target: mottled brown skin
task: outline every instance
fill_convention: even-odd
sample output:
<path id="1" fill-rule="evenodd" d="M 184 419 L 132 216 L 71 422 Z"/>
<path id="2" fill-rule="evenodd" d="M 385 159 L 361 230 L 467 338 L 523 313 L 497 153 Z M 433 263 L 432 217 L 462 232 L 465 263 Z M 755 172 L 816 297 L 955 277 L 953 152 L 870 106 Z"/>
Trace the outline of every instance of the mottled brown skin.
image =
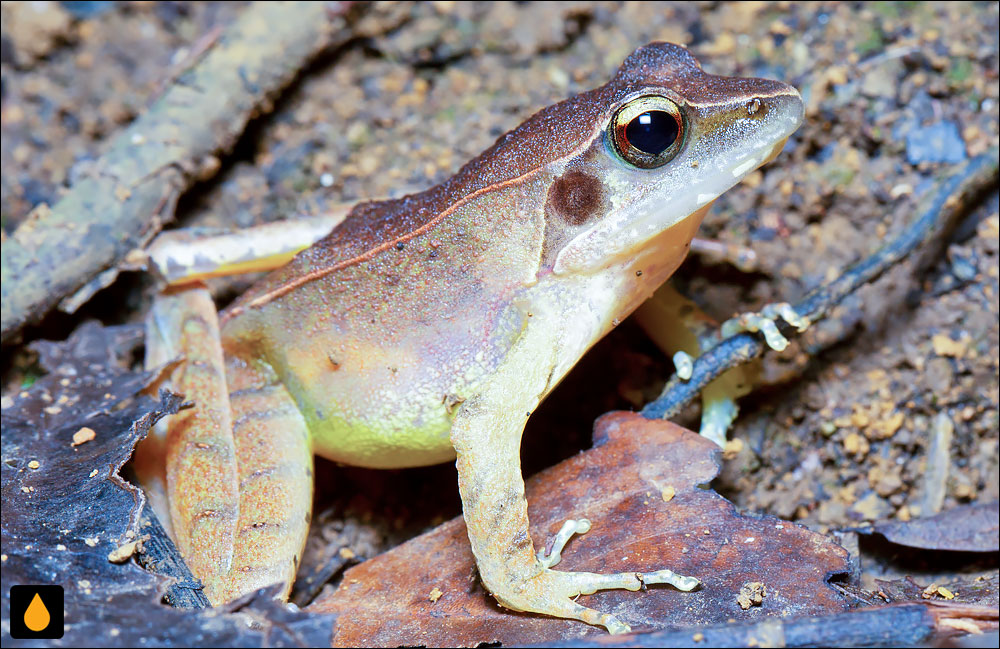
<path id="1" fill-rule="evenodd" d="M 223 601 L 281 575 L 290 582 L 304 538 L 311 496 L 302 478 L 308 450 L 345 463 L 375 467 L 417 466 L 457 458 L 460 490 L 472 548 L 485 586 L 508 608 L 579 619 L 619 632 L 628 628 L 616 619 L 575 603 L 574 596 L 604 588 L 637 589 L 660 573 L 605 575 L 557 572 L 536 561 L 528 527 L 519 459 L 520 437 L 527 416 L 592 344 L 642 302 L 682 261 L 709 201 L 733 184 L 782 142 L 802 115 L 796 91 L 778 82 L 707 76 L 684 48 L 658 42 L 635 51 L 608 84 L 540 111 L 442 184 L 404 199 L 358 205 L 330 235 L 252 288 L 220 317 L 225 373 L 232 401 L 233 441 L 207 442 L 208 448 L 233 448 L 240 502 L 203 504 L 182 487 L 171 495 L 189 510 L 174 519 L 191 528 L 177 537 L 213 556 L 225 554 L 213 546 L 219 538 L 249 539 L 261 546 L 237 548 L 234 560 L 211 574 L 213 601 Z M 685 139 L 674 161 L 657 170 L 633 168 L 611 151 L 605 134 L 616 109 L 645 92 L 674 100 L 684 116 Z M 225 509 L 237 523 L 224 535 L 213 525 L 210 541 L 197 541 L 199 522 Z M 205 450 L 184 441 L 177 464 Z M 213 421 L 211 438 L 226 438 L 223 422 Z M 220 393 L 219 376 L 211 377 L 211 392 Z M 755 152 L 745 166 L 741 145 Z M 749 100 L 761 105 L 747 112 Z"/>

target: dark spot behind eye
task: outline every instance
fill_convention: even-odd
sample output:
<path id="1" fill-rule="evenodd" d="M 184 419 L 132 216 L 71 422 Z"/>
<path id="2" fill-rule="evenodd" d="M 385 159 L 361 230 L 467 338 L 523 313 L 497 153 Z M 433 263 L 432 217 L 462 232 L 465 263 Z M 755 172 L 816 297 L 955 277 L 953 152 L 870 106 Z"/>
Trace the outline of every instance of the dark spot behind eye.
<path id="1" fill-rule="evenodd" d="M 596 177 L 578 170 L 574 170 L 566 173 L 555 180 L 549 190 L 547 198 L 547 211 L 557 215 L 570 225 L 581 225 L 591 220 L 598 212 L 602 202 L 604 192 L 603 183 Z"/>

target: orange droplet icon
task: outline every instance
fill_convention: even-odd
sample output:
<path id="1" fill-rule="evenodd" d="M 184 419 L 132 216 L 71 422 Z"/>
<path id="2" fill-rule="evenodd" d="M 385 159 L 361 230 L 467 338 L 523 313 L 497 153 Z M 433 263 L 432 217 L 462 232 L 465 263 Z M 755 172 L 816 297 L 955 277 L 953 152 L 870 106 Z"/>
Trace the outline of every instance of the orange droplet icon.
<path id="1" fill-rule="evenodd" d="M 24 622 L 27 628 L 35 632 L 39 632 L 45 629 L 50 623 L 51 617 L 49 612 L 38 593 L 35 593 L 33 598 L 26 610 L 24 616 Z"/>

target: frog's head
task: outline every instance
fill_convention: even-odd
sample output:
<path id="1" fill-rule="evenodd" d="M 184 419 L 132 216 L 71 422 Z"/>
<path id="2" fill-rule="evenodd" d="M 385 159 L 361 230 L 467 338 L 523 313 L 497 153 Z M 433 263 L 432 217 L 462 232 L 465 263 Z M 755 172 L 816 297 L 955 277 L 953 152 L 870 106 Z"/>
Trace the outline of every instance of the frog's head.
<path id="1" fill-rule="evenodd" d="M 574 151 L 548 164 L 552 179 L 546 202 L 546 229 L 543 265 L 556 274 L 591 273 L 641 256 L 666 258 L 649 281 L 664 280 L 680 262 L 709 203 L 780 152 L 787 138 L 802 122 L 803 106 L 799 93 L 791 86 L 772 80 L 715 76 L 702 71 L 696 60 L 682 47 L 666 43 L 652 43 L 631 54 L 609 84 L 552 107 L 535 117 L 550 111 L 565 118 L 573 114 Z"/>

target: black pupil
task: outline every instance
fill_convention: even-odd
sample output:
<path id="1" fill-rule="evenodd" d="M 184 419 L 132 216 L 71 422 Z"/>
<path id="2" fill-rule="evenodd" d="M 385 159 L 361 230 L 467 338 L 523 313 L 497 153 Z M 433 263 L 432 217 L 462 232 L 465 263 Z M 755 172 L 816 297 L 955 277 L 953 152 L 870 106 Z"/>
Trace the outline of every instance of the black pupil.
<path id="1" fill-rule="evenodd" d="M 664 111 L 652 110 L 643 113 L 631 120 L 625 130 L 625 136 L 631 145 L 643 152 L 652 155 L 657 155 L 664 151 L 676 140 L 678 133 L 678 126 L 673 114 Z"/>

